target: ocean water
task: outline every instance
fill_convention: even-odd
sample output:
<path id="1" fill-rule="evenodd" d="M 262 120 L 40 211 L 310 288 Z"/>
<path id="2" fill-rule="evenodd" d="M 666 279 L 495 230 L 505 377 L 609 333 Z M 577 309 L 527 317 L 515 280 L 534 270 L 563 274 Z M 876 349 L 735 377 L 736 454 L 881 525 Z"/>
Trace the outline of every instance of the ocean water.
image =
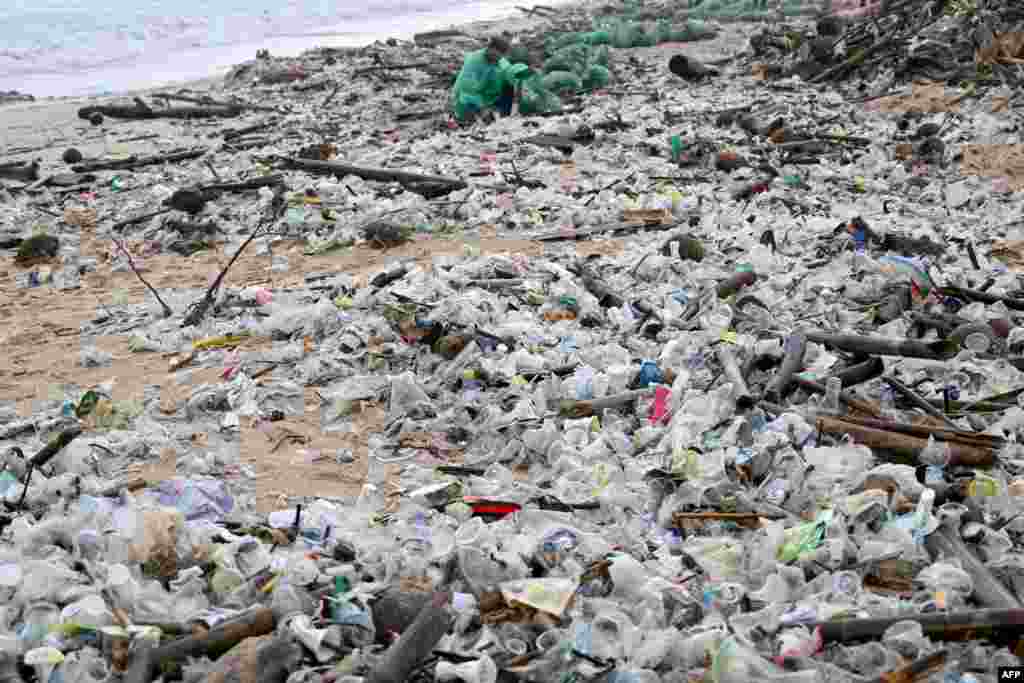
<path id="1" fill-rule="evenodd" d="M 442 29 L 455 24 L 523 15 L 515 7 L 543 4 L 521 0 L 5 0 L 0 3 L 0 91 L 15 90 L 39 97 L 114 93 L 223 74 L 234 64 L 253 58 L 258 49 L 267 47 L 274 56 L 293 56 L 313 46 L 351 47 L 390 37 L 406 38 L 417 32 Z"/>

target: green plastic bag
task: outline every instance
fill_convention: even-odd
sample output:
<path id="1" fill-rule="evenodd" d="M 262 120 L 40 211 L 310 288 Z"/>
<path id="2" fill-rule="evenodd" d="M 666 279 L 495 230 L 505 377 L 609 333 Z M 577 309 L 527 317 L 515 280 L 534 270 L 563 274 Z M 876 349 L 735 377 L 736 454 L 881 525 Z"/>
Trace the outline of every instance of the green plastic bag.
<path id="1" fill-rule="evenodd" d="M 667 20 L 662 19 L 658 21 L 654 34 L 655 40 L 659 43 L 669 42 L 672 38 L 672 26 Z"/>
<path id="2" fill-rule="evenodd" d="M 633 47 L 652 47 L 658 44 L 654 34 L 650 34 L 645 31 L 642 26 L 638 26 L 636 31 L 634 33 L 634 42 Z"/>
<path id="3" fill-rule="evenodd" d="M 633 47 L 633 38 L 634 32 L 632 27 L 628 22 L 620 21 L 611 32 L 611 45 L 617 48 L 624 49 Z"/>
<path id="4" fill-rule="evenodd" d="M 546 52 L 554 52 L 567 46 L 578 44 L 585 41 L 586 34 L 575 32 L 571 32 L 558 35 L 550 39 L 546 43 Z"/>
<path id="5" fill-rule="evenodd" d="M 516 43 L 511 47 L 506 57 L 509 62 L 516 63 L 521 63 L 525 64 L 529 62 L 529 56 L 527 48 L 524 45 Z"/>
<path id="6" fill-rule="evenodd" d="M 588 50 L 585 46 L 577 44 L 564 47 L 558 50 L 550 57 L 545 62 L 542 69 L 544 73 L 551 73 L 557 71 L 564 71 L 579 74 L 583 71 L 584 67 L 587 62 Z"/>
<path id="7" fill-rule="evenodd" d="M 582 80 L 582 88 L 585 90 L 594 90 L 603 88 L 607 86 L 610 80 L 610 73 L 607 68 L 599 64 L 591 64 Z"/>
<path id="8" fill-rule="evenodd" d="M 777 551 L 777 559 L 782 562 L 789 562 L 797 559 L 802 555 L 820 547 L 825 537 L 827 526 L 833 516 L 831 510 L 826 510 L 817 516 L 815 521 L 795 526 L 784 531 L 784 541 Z"/>
<path id="9" fill-rule="evenodd" d="M 580 91 L 583 86 L 580 77 L 574 73 L 566 71 L 555 71 L 544 76 L 543 81 L 544 87 L 548 90 L 557 93 L 574 93 Z"/>
<path id="10" fill-rule="evenodd" d="M 539 74 L 534 74 L 525 79 L 522 83 L 519 105 L 519 112 L 524 115 L 557 112 L 561 110 L 562 106 L 560 98 L 544 86 L 543 77 Z"/>
<path id="11" fill-rule="evenodd" d="M 681 29 L 671 31 L 669 40 L 673 42 L 691 42 L 712 39 L 717 37 L 717 31 L 707 26 L 704 22 L 691 20 Z"/>

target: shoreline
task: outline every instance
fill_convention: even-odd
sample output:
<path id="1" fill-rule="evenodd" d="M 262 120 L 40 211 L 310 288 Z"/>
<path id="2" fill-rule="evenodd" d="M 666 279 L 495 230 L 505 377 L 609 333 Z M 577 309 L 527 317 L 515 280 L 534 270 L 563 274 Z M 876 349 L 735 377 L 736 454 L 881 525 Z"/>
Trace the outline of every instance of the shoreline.
<path id="1" fill-rule="evenodd" d="M 156 61 L 154 56 L 134 58 L 118 58 L 102 66 L 73 71 L 42 71 L 0 77 L 0 92 L 10 91 L 33 96 L 35 103 L 60 101 L 72 98 L 110 98 L 139 96 L 161 89 L 191 87 L 221 79 L 237 65 L 251 60 L 258 50 L 267 48 L 273 57 L 292 59 L 318 48 L 358 49 L 391 39 L 410 42 L 414 34 L 422 32 L 457 30 L 472 34 L 523 21 L 543 21 L 543 14 L 526 15 L 518 6 L 530 8 L 542 3 L 503 0 L 494 10 L 503 14 L 482 19 L 451 12 L 417 17 L 413 15 L 401 17 L 399 22 L 386 30 L 360 31 L 342 31 L 346 24 L 333 24 L 311 34 L 292 34 L 228 44 L 186 49 L 171 55 L 177 67 L 164 73 L 167 59 Z M 77 81 L 90 83 L 79 87 L 83 91 L 66 94 L 34 94 L 32 84 L 51 84 L 40 87 L 48 91 Z M 590 0 L 550 0 L 546 6 L 567 10 L 592 7 L 595 3 Z M 127 85 L 113 89 L 95 91 L 113 76 Z M 0 104 L 0 111 L 5 111 L 8 105 Z"/>
<path id="2" fill-rule="evenodd" d="M 156 92 L 187 90 L 219 96 L 215 91 L 223 87 L 227 75 L 237 66 L 255 61 L 255 47 L 253 43 L 251 52 L 240 54 L 218 72 L 201 77 L 130 89 L 111 94 L 87 94 L 38 97 L 31 101 L 17 101 L 0 105 L 0 159 L 17 161 L 32 158 L 57 156 L 52 148 L 44 154 L 34 151 L 17 151 L 21 149 L 63 145 L 74 146 L 87 155 L 105 153 L 109 140 L 97 140 L 94 134 L 105 131 L 108 138 L 121 126 L 131 126 L 132 121 L 109 120 L 98 130 L 77 117 L 77 109 L 85 105 L 107 104 L 135 97 L 145 97 Z M 502 18 L 451 23 L 429 31 L 459 30 L 477 41 L 494 32 L 525 32 L 549 21 L 541 14 L 528 15 L 520 10 Z M 555 0 L 546 4 L 568 12 L 588 11 L 598 4 L 595 0 Z M 330 46 L 317 39 L 305 41 L 300 51 L 288 56 L 271 53 L 274 58 L 301 60 L 303 56 Z M 178 122 L 155 120 L 148 122 L 155 132 L 176 136 Z M 362 46 L 369 47 L 389 39 L 404 40 L 395 36 L 388 38 L 380 37 Z M 143 145 L 139 152 L 152 150 L 153 145 Z M 414 31 L 407 34 L 407 42 L 411 42 Z"/>

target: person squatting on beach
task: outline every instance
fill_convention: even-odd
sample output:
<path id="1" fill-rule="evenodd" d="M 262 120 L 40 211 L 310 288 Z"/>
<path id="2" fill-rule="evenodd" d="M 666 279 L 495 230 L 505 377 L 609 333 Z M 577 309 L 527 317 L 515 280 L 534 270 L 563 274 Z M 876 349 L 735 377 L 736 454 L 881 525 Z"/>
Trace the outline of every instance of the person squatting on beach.
<path id="1" fill-rule="evenodd" d="M 519 93 L 519 84 L 530 73 L 529 65 L 519 63 L 513 64 L 506 57 L 510 48 L 509 43 L 501 37 L 492 37 L 485 48 L 468 53 L 456 81 L 452 96 L 452 111 L 459 122 L 472 123 L 477 117 L 490 115 L 489 110 L 495 110 L 503 116 L 509 116 Z"/>

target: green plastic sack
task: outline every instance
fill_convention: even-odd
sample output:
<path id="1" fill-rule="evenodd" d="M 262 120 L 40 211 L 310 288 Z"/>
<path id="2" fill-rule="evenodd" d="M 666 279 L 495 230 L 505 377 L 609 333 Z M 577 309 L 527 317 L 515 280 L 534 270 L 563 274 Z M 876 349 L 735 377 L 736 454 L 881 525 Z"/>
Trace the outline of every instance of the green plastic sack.
<path id="1" fill-rule="evenodd" d="M 544 86 L 543 77 L 537 73 L 525 79 L 522 84 L 519 102 L 519 112 L 524 115 L 557 112 L 561 110 L 562 106 L 560 98 Z"/>
<path id="2" fill-rule="evenodd" d="M 582 80 L 582 88 L 585 90 L 594 90 L 603 88 L 607 86 L 610 80 L 610 71 L 605 67 L 598 64 L 591 64 Z"/>
<path id="3" fill-rule="evenodd" d="M 710 29 L 697 28 L 697 29 L 687 27 L 680 30 L 671 31 L 670 38 L 670 42 L 691 42 L 711 39 L 717 37 L 717 32 Z"/>
<path id="4" fill-rule="evenodd" d="M 544 73 L 551 73 L 557 71 L 565 71 L 573 73 L 580 74 L 583 70 L 587 61 L 588 49 L 582 45 L 571 45 L 560 49 L 553 54 L 545 62 L 542 69 Z"/>
<path id="5" fill-rule="evenodd" d="M 657 45 L 655 34 L 650 34 L 645 31 L 642 26 L 638 26 L 634 34 L 634 40 L 633 47 L 652 47 Z"/>
<path id="6" fill-rule="evenodd" d="M 827 526 L 831 519 L 832 514 L 830 510 L 826 510 L 819 514 L 815 521 L 795 526 L 785 531 L 782 544 L 777 550 L 777 559 L 784 563 L 791 562 L 821 546 L 824 540 Z"/>
<path id="7" fill-rule="evenodd" d="M 609 65 L 609 58 L 610 50 L 605 44 L 592 49 L 589 56 L 589 61 L 593 64 L 597 64 L 607 68 Z"/>
<path id="8" fill-rule="evenodd" d="M 568 46 L 585 42 L 585 37 L 587 34 L 575 32 L 570 32 L 557 35 L 549 39 L 545 44 L 547 52 L 554 52 Z"/>
<path id="9" fill-rule="evenodd" d="M 544 87 L 548 90 L 557 93 L 563 93 L 567 92 L 574 93 L 580 91 L 583 86 L 580 77 L 574 73 L 566 71 L 555 71 L 544 76 L 543 81 Z"/>
<path id="10" fill-rule="evenodd" d="M 611 33 L 611 45 L 617 48 L 624 49 L 633 47 L 635 34 L 634 27 L 628 22 L 620 21 L 614 28 Z"/>
<path id="11" fill-rule="evenodd" d="M 521 44 L 515 44 L 510 49 L 506 57 L 509 62 L 516 63 L 521 63 L 525 64 L 529 62 L 529 54 L 527 48 Z"/>
<path id="12" fill-rule="evenodd" d="M 662 19 L 658 21 L 654 34 L 655 40 L 660 44 L 672 40 L 672 26 L 667 20 Z"/>

